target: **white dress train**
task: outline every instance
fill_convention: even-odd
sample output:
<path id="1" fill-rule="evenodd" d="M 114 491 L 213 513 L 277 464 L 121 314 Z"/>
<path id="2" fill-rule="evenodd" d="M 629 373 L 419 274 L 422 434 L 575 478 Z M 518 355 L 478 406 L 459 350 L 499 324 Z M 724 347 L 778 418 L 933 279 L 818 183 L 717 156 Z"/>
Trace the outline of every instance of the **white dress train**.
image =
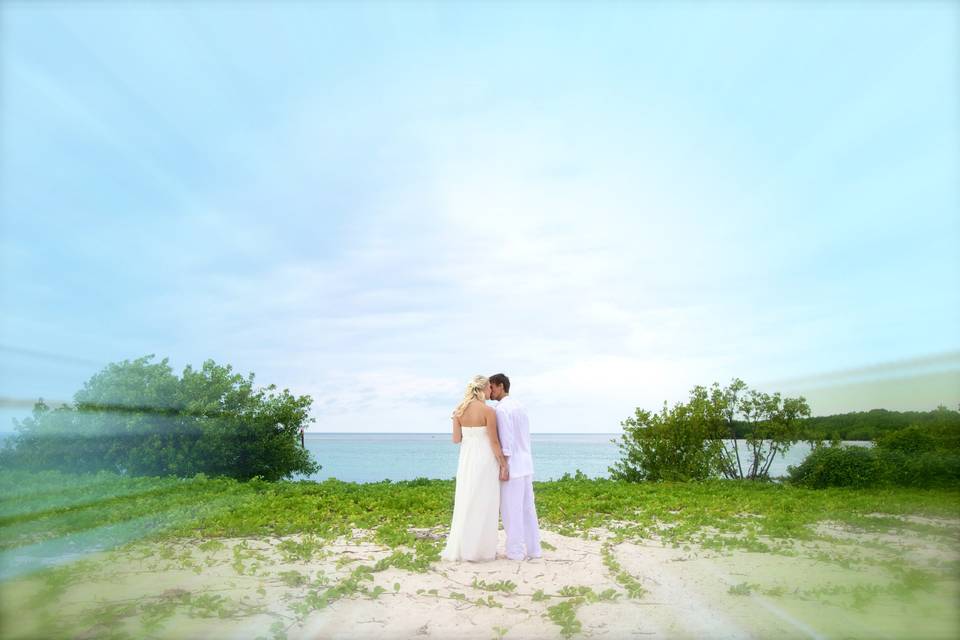
<path id="1" fill-rule="evenodd" d="M 441 559 L 451 561 L 485 561 L 495 559 L 498 540 L 499 498 L 500 489 L 498 464 L 491 447 L 486 427 L 463 427 L 456 481 L 454 512 L 449 535 L 444 549 L 441 553 Z"/>

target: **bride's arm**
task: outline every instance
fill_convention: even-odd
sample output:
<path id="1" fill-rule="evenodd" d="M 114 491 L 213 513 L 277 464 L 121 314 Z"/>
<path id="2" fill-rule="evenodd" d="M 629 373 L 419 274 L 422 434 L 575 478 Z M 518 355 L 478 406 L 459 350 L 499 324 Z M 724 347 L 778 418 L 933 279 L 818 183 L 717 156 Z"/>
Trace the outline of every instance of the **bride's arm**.
<path id="1" fill-rule="evenodd" d="M 462 426 L 458 417 L 453 415 L 452 420 L 453 425 L 452 430 L 452 438 L 453 442 L 459 444 L 462 440 Z"/>

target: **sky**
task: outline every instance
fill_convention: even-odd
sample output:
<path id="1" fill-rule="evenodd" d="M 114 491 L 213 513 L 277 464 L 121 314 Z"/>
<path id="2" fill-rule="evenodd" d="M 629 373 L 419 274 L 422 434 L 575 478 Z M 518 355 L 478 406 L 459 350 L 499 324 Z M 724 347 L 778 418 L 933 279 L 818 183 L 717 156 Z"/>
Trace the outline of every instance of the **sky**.
<path id="1" fill-rule="evenodd" d="M 807 397 L 815 415 L 876 408 L 925 410 L 960 400 L 960 2 L 428 3 L 106 2 L 4 2 L 0 16 L 0 420 L 24 414 L 37 397 L 64 402 L 105 364 L 155 353 L 179 369 L 211 359 L 313 399 L 314 431 L 441 432 L 472 375 L 506 372 L 538 432 L 615 432 L 634 409 L 682 400 L 693 386 L 741 378 L 754 388 Z"/>

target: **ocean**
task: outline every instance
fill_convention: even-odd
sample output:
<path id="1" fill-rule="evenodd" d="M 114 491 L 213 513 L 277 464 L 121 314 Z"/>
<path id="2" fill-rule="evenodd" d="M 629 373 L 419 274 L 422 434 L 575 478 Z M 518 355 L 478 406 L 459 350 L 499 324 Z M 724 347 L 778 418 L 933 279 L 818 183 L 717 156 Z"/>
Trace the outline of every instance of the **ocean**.
<path id="1" fill-rule="evenodd" d="M 294 478 L 320 481 L 332 478 L 350 482 L 369 482 L 409 480 L 418 478 L 451 479 L 456 473 L 459 449 L 448 433 L 308 433 L 305 438 L 306 447 L 323 468 L 313 475 L 299 475 Z M 531 438 L 536 480 L 555 480 L 566 474 L 574 475 L 578 470 L 592 478 L 609 477 L 609 468 L 620 458 L 618 446 L 612 441 L 620 436 L 613 433 L 589 434 L 560 434 L 532 433 Z M 809 443 L 797 442 L 785 456 L 778 456 L 771 467 L 771 477 L 786 476 L 788 466 L 801 463 L 811 449 Z M 737 441 L 745 465 L 748 459 L 744 441 Z M 0 434 L 0 446 L 11 434 Z M 848 442 L 844 444 L 870 445 L 870 442 Z"/>
<path id="2" fill-rule="evenodd" d="M 328 433 L 324 434 L 307 434 L 305 441 L 315 460 L 323 467 L 318 473 L 300 478 L 318 480 L 333 478 L 353 482 L 368 482 L 410 480 L 422 477 L 452 479 L 456 473 L 459 449 L 448 434 L 397 433 L 384 434 Z M 578 470 L 593 478 L 609 477 L 608 468 L 620 458 L 618 447 L 612 441 L 620 434 L 554 434 L 532 433 L 531 438 L 536 480 L 558 479 L 567 473 L 573 475 Z M 771 477 L 786 476 L 787 466 L 800 464 L 810 450 L 810 445 L 800 441 L 784 457 L 778 456 L 771 467 Z M 744 443 L 738 440 L 742 459 L 746 460 Z"/>

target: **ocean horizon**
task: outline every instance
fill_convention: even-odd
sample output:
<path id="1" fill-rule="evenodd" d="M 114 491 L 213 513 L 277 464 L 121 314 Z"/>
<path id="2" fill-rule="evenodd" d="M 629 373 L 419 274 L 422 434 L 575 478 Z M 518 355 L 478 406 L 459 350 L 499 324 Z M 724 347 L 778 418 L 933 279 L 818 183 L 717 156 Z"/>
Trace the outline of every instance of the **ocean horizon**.
<path id="1" fill-rule="evenodd" d="M 322 468 L 315 474 L 294 478 L 318 481 L 334 478 L 350 482 L 369 482 L 411 480 L 418 478 L 447 479 L 455 478 L 460 446 L 453 443 L 450 432 L 361 433 L 309 432 L 305 434 L 305 446 Z M 615 433 L 590 434 L 586 433 L 531 433 L 531 440 L 536 480 L 558 479 L 566 473 L 574 474 L 577 469 L 591 477 L 607 477 L 607 468 L 617 457 L 617 446 L 610 441 L 619 435 Z"/>
<path id="2" fill-rule="evenodd" d="M 304 439 L 305 445 L 321 468 L 316 474 L 296 474 L 292 480 L 324 481 L 330 479 L 360 483 L 413 480 L 418 478 L 439 479 L 453 479 L 456 474 L 460 446 L 453 443 L 449 432 L 307 432 Z M 578 471 L 591 478 L 609 478 L 609 470 L 621 457 L 616 441 L 622 433 L 559 433 L 533 432 L 531 438 L 535 481 L 558 480 L 566 474 L 574 475 Z M 801 463 L 812 447 L 806 442 L 797 442 L 784 456 L 778 455 L 770 469 L 771 478 L 787 475 L 787 467 Z M 739 440 L 741 459 L 746 460 L 745 441 Z M 0 436 L 0 445 L 13 434 L 4 431 Z M 847 444 L 869 445 L 869 443 L 851 441 Z"/>
<path id="3" fill-rule="evenodd" d="M 419 478 L 450 479 L 455 477 L 460 447 L 452 442 L 450 433 L 344 433 L 305 433 L 305 445 L 323 469 L 309 476 L 298 476 L 294 479 L 321 481 L 333 478 L 350 482 L 370 482 L 410 480 Z M 533 432 L 531 438 L 535 480 L 558 480 L 566 474 L 574 475 L 578 470 L 590 478 L 609 478 L 609 470 L 620 458 L 618 445 L 614 442 L 622 433 L 555 433 Z M 771 477 L 786 476 L 788 466 L 800 464 L 812 448 L 807 442 L 797 442 L 784 456 L 778 455 L 771 466 Z M 741 439 L 738 443 L 742 460 L 746 458 L 745 443 Z M 857 441 L 848 444 L 865 444 Z"/>

